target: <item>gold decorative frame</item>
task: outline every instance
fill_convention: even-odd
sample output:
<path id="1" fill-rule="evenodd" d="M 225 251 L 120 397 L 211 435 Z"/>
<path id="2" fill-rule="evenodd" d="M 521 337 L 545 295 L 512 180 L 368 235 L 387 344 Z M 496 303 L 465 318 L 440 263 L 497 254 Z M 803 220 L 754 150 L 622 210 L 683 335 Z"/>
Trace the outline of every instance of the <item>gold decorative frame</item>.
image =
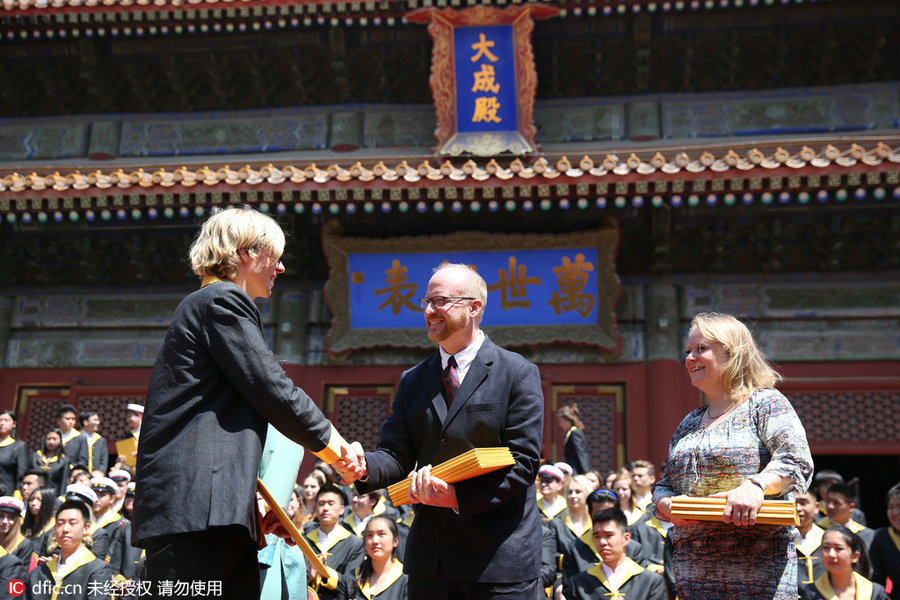
<path id="1" fill-rule="evenodd" d="M 529 154 L 536 151 L 536 130 L 533 117 L 537 78 L 531 39 L 535 18 L 549 18 L 559 15 L 560 8 L 541 4 L 510 5 L 503 9 L 483 5 L 461 10 L 428 8 L 415 10 L 404 16 L 408 21 L 421 24 L 429 23 L 428 30 L 434 42 L 430 81 L 437 119 L 435 134 L 437 141 L 436 154 L 457 156 L 465 152 L 480 156 L 491 156 L 507 152 L 517 155 Z M 515 131 L 463 133 L 457 131 L 456 81 L 453 44 L 453 28 L 458 27 L 485 26 L 490 25 L 512 25 L 515 51 L 515 71 L 517 106 L 517 127 Z"/>
<path id="2" fill-rule="evenodd" d="M 460 232 L 443 235 L 380 239 L 344 237 L 323 229 L 323 248 L 330 267 L 329 279 L 325 287 L 325 298 L 331 309 L 333 320 L 328 336 L 328 349 L 331 357 L 355 349 L 381 347 L 420 348 L 434 348 L 434 343 L 428 340 L 424 325 L 420 328 L 351 329 L 348 255 L 362 253 L 445 253 L 467 251 L 525 250 L 588 247 L 596 248 L 597 322 L 589 325 L 532 325 L 483 327 L 495 343 L 508 348 L 561 342 L 598 347 L 607 351 L 618 352 L 619 339 L 615 310 L 621 284 L 615 271 L 615 255 L 618 244 L 618 226 L 610 220 L 608 226 L 595 230 L 562 234 L 503 234 L 479 232 Z"/>

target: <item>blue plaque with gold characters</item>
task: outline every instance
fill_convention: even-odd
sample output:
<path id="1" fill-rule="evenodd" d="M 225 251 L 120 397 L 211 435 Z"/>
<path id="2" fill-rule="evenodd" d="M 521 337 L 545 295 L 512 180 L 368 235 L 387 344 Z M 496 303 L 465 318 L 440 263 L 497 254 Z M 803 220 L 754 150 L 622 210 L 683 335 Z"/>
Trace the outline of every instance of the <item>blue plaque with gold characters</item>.
<path id="1" fill-rule="evenodd" d="M 534 18 L 546 18 L 559 14 L 559 8 L 542 4 L 512 5 L 503 9 L 487 6 L 477 6 L 465 9 L 420 9 L 404 15 L 409 22 L 429 23 L 428 31 L 434 42 L 430 83 L 435 104 L 437 120 L 435 153 L 445 155 L 460 155 L 493 156 L 502 154 L 525 155 L 536 151 L 536 129 L 532 120 L 537 79 L 531 42 Z"/>
<path id="2" fill-rule="evenodd" d="M 489 131 L 503 131 L 516 123 L 515 66 L 512 25 L 498 25 L 483 27 L 454 27 L 454 45 L 456 61 L 457 128 L 459 132 L 473 133 Z"/>
<path id="3" fill-rule="evenodd" d="M 487 283 L 488 296 L 482 325 L 495 341 L 505 346 L 565 342 L 596 346 L 609 352 L 619 348 L 614 308 L 620 289 L 614 266 L 619 229 L 612 225 L 598 230 L 565 234 L 506 234 L 471 232 L 404 238 L 372 239 L 346 237 L 326 233 L 323 246 L 331 268 L 325 293 L 334 318 L 328 340 L 329 352 L 335 355 L 356 348 L 382 346 L 405 347 L 429 347 L 420 299 L 424 296 L 434 268 L 445 262 L 468 264 L 475 268 Z"/>

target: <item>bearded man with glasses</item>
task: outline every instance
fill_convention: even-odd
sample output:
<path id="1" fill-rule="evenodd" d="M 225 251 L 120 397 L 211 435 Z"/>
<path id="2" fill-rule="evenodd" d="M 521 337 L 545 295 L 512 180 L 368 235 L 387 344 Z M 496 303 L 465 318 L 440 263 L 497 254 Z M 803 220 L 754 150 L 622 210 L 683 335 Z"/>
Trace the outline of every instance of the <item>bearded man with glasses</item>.
<path id="1" fill-rule="evenodd" d="M 538 598 L 542 535 L 534 485 L 540 461 L 544 408 L 539 369 L 519 355 L 498 347 L 479 329 L 488 295 L 485 282 L 475 270 L 463 264 L 445 264 L 435 269 L 424 298 L 420 298 L 429 339 L 440 345 L 437 352 L 402 375 L 390 415 L 384 424 L 376 451 L 365 454 L 363 481 L 356 484 L 362 490 L 383 488 L 413 473 L 408 497 L 418 504 L 406 545 L 404 567 L 409 576 L 408 594 L 410 599 L 443 599 Z M 453 485 L 431 475 L 431 466 L 455 457 L 472 448 L 508 446 L 515 460 L 515 465 Z"/>

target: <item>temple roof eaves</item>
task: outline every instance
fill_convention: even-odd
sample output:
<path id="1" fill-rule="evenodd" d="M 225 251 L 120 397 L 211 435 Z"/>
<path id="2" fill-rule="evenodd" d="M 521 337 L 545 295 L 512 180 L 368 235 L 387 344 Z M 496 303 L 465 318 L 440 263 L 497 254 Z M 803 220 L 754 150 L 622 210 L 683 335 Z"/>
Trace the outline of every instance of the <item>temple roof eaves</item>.
<path id="1" fill-rule="evenodd" d="M 635 149 L 603 154 L 575 154 L 570 147 L 566 154 L 546 153 L 531 160 L 519 158 L 465 158 L 453 160 L 434 156 L 405 159 L 368 161 L 352 160 L 273 163 L 259 160 L 234 168 L 234 157 L 193 166 L 154 165 L 148 160 L 143 166 L 73 169 L 49 167 L 46 171 L 26 173 L 7 170 L 0 180 L 0 198 L 69 195 L 103 195 L 160 191 L 172 188 L 184 189 L 273 189 L 281 186 L 332 189 L 350 186 L 376 186 L 391 188 L 445 186 L 504 186 L 514 182 L 538 184 L 562 179 L 570 182 L 721 179 L 819 174 L 852 170 L 897 172 L 900 164 L 900 139 L 895 135 L 877 139 L 844 140 L 817 146 L 781 144 L 772 147 L 763 144 L 688 148 L 678 151 L 643 151 Z"/>

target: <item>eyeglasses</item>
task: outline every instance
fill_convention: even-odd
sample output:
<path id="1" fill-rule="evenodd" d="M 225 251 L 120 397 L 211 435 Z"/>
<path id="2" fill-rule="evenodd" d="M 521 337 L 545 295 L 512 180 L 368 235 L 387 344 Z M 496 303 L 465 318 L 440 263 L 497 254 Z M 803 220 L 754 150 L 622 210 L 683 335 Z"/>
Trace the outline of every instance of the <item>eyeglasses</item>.
<path id="1" fill-rule="evenodd" d="M 471 301 L 477 299 L 470 297 L 457 297 L 436 296 L 432 297 L 422 297 L 417 300 L 419 305 L 424 311 L 430 303 L 435 309 L 439 309 L 443 308 L 449 304 L 453 304 L 461 300 Z"/>

